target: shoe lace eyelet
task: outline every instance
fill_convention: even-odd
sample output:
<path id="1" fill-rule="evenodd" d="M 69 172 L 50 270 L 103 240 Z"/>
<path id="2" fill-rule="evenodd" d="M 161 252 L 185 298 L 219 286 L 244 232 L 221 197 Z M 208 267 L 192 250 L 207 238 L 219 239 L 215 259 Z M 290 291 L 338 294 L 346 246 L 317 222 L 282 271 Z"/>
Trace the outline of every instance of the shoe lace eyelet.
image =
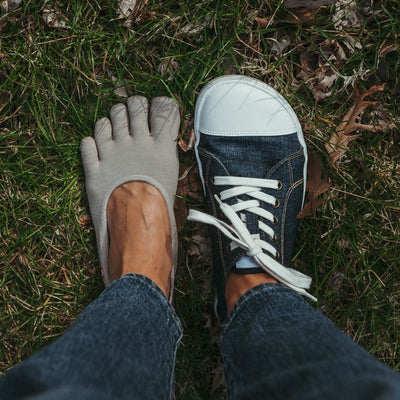
<path id="1" fill-rule="evenodd" d="M 271 239 L 272 242 L 276 242 L 277 241 L 277 237 L 274 233 L 274 235 Z"/>
<path id="2" fill-rule="evenodd" d="M 280 253 L 277 251 L 274 257 L 277 261 L 278 260 L 280 259 Z"/>
<path id="3" fill-rule="evenodd" d="M 281 180 L 278 180 L 278 186 L 277 190 L 281 190 L 283 186 L 283 184 Z"/>
<path id="4" fill-rule="evenodd" d="M 272 223 L 273 225 L 277 225 L 278 224 L 278 220 L 276 216 L 275 215 Z"/>
<path id="5" fill-rule="evenodd" d="M 274 208 L 278 208 L 280 206 L 280 202 L 279 199 L 276 198 L 275 200 L 276 200 L 274 205 L 273 206 Z"/>

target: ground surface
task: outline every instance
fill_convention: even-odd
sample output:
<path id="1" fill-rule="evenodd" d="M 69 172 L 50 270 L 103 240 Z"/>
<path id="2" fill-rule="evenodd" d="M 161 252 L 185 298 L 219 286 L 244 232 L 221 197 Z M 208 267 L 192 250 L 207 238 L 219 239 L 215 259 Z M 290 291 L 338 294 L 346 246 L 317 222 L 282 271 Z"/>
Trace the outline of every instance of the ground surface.
<path id="1" fill-rule="evenodd" d="M 218 343 L 218 325 L 213 316 L 210 256 L 207 245 L 207 229 L 184 222 L 185 207 L 204 208 L 192 150 L 187 150 L 196 96 L 205 83 L 217 76 L 235 72 L 258 78 L 272 85 L 286 97 L 297 113 L 304 129 L 309 150 L 314 153 L 310 167 L 308 215 L 301 222 L 294 267 L 314 277 L 312 292 L 319 298 L 318 307 L 342 329 L 381 360 L 396 369 L 400 369 L 399 171 L 399 75 L 398 36 L 400 28 L 400 3 L 396 0 L 345 2 L 311 11 L 288 10 L 280 1 L 244 1 L 230 2 L 203 0 L 196 2 L 139 0 L 128 16 L 119 18 L 117 2 L 57 1 L 51 2 L 24 1 L 16 10 L 3 11 L 0 21 L 0 305 L 0 373 L 61 335 L 85 306 L 101 292 L 102 284 L 98 271 L 94 234 L 88 214 L 88 206 L 83 187 L 83 173 L 78 148 L 81 138 L 92 134 L 94 121 L 106 115 L 111 105 L 125 100 L 124 93 L 148 96 L 175 95 L 181 103 L 183 116 L 181 150 L 182 177 L 178 203 L 178 218 L 182 226 L 180 234 L 180 262 L 177 277 L 175 304 L 185 329 L 176 367 L 176 399 L 224 398 Z M 359 97 L 372 87 L 370 97 Z"/>

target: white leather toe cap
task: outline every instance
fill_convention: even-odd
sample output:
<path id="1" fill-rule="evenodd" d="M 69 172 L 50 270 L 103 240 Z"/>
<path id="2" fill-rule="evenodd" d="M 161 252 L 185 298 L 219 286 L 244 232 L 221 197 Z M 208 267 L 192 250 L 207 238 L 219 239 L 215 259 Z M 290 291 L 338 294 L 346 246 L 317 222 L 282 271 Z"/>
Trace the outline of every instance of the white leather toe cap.
<path id="1" fill-rule="evenodd" d="M 231 75 L 218 78 L 209 83 L 201 92 L 196 105 L 195 122 L 195 131 L 211 135 L 230 136 L 284 135 L 298 132 L 301 128 L 296 116 L 287 101 L 271 87 L 255 79 L 248 77 Z"/>

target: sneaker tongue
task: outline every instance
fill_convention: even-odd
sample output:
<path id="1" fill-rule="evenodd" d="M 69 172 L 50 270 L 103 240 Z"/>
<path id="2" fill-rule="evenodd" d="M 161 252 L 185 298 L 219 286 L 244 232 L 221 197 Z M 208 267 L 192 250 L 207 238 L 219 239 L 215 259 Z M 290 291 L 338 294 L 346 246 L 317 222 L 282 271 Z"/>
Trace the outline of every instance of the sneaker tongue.
<path id="1" fill-rule="evenodd" d="M 246 177 L 262 179 L 266 179 L 272 171 L 274 166 L 281 161 L 280 157 L 269 156 L 270 150 L 268 145 L 268 150 L 259 151 L 266 145 L 264 140 L 260 138 L 248 137 L 242 137 L 235 143 L 230 142 L 230 153 L 224 155 L 224 165 L 227 169 L 230 176 Z M 259 233 L 258 224 L 258 216 L 249 212 L 243 211 L 242 214 L 244 213 L 246 226 L 250 233 Z M 242 195 L 236 198 L 232 198 L 226 201 L 230 205 L 235 204 L 239 199 L 243 201 L 251 200 L 250 196 Z M 266 155 L 268 151 L 268 158 Z"/>

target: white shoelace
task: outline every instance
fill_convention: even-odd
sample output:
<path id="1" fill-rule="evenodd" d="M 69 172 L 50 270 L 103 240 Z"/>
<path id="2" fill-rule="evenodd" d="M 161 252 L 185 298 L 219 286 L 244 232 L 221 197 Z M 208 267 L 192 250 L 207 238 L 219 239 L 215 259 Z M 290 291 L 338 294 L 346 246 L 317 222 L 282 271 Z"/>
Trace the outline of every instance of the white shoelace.
<path id="1" fill-rule="evenodd" d="M 275 248 L 265 241 L 261 240 L 259 234 L 251 234 L 247 228 L 245 214 L 241 211 L 247 211 L 267 220 L 272 224 L 276 223 L 276 217 L 270 212 L 260 207 L 261 201 L 276 207 L 280 206 L 277 198 L 262 192 L 262 188 L 280 190 L 282 184 L 277 180 L 260 179 L 228 176 L 215 176 L 214 185 L 232 186 L 232 188 L 222 191 L 219 196 L 214 196 L 218 203 L 222 212 L 232 224 L 230 225 L 208 214 L 195 210 L 189 210 L 188 220 L 202 222 L 216 227 L 231 240 L 231 251 L 238 247 L 246 250 L 246 254 L 254 259 L 259 265 L 264 270 L 280 282 L 293 289 L 298 293 L 316 301 L 318 300 L 306 291 L 311 286 L 311 278 L 295 270 L 285 267 L 276 260 L 279 256 Z M 259 220 L 258 225 L 259 229 L 268 235 L 272 241 L 277 239 L 271 227 Z M 252 199 L 243 201 L 239 199 L 236 204 L 228 205 L 223 201 L 239 195 L 246 195 Z"/>

